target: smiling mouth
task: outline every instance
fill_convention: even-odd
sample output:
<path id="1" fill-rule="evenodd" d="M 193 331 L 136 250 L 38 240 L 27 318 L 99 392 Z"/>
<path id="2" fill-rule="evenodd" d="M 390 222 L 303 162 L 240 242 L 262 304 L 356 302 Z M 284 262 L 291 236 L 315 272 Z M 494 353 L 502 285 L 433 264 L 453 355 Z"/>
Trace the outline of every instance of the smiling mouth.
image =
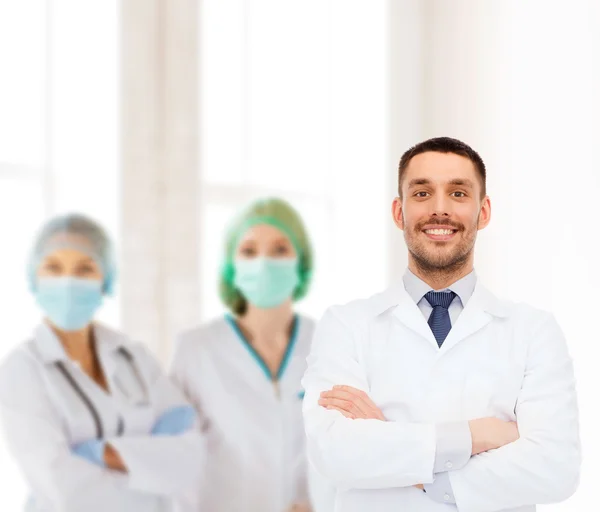
<path id="1" fill-rule="evenodd" d="M 429 239 L 437 241 L 444 241 L 452 239 L 458 230 L 453 228 L 447 227 L 441 227 L 437 228 L 433 228 L 421 230 Z"/>
<path id="2" fill-rule="evenodd" d="M 441 229 L 439 228 L 435 228 L 437 229 L 430 229 L 424 230 L 425 233 L 431 235 L 450 235 L 456 232 L 457 230 L 449 228 L 445 228 Z"/>

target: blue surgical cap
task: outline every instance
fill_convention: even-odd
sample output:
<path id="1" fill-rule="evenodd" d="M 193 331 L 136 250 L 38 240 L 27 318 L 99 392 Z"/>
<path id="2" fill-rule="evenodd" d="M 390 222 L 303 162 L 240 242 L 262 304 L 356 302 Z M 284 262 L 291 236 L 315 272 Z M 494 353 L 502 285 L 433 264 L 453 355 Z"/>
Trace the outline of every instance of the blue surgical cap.
<path id="1" fill-rule="evenodd" d="M 101 267 L 103 275 L 103 292 L 108 295 L 113 294 L 116 276 L 116 267 L 113 244 L 102 227 L 92 219 L 80 214 L 68 214 L 53 218 L 44 225 L 36 236 L 29 257 L 27 270 L 29 285 L 32 291 L 36 291 L 37 272 L 40 264 L 45 256 L 59 249 L 73 249 L 81 251 L 91 257 Z"/>

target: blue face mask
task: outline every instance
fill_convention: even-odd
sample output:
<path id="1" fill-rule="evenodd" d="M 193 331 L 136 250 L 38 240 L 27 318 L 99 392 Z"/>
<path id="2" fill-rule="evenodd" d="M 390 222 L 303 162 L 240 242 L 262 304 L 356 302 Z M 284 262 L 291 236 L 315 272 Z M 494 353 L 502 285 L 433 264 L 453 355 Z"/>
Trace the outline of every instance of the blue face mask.
<path id="1" fill-rule="evenodd" d="M 62 330 L 71 331 L 83 329 L 90 323 L 96 311 L 101 305 L 103 300 L 102 289 L 102 282 L 97 280 L 75 278 L 71 277 L 49 277 L 38 279 L 35 296 L 38 304 L 52 323 Z"/>
<path id="2" fill-rule="evenodd" d="M 297 258 L 260 258 L 235 260 L 234 271 L 234 285 L 251 304 L 259 308 L 265 309 L 277 307 L 292 296 L 299 283 L 298 262 Z"/>

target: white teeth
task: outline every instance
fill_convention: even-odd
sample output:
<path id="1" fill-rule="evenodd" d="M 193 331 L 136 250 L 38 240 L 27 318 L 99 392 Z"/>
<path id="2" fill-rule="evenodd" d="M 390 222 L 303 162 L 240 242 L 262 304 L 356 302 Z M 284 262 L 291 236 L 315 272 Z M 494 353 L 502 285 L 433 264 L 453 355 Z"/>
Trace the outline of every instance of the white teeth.
<path id="1" fill-rule="evenodd" d="M 430 229 L 425 231 L 427 234 L 436 235 L 451 235 L 454 231 L 450 229 Z"/>

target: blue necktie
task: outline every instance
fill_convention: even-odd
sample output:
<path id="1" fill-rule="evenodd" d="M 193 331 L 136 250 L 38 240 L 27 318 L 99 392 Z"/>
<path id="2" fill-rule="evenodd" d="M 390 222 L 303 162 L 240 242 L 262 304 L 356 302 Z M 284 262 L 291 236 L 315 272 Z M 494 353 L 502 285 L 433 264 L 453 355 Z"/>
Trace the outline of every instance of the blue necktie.
<path id="1" fill-rule="evenodd" d="M 438 292 L 430 291 L 424 296 L 433 309 L 428 320 L 428 323 L 434 335 L 439 347 L 441 347 L 451 328 L 451 323 L 448 308 L 456 296 L 455 292 Z"/>

